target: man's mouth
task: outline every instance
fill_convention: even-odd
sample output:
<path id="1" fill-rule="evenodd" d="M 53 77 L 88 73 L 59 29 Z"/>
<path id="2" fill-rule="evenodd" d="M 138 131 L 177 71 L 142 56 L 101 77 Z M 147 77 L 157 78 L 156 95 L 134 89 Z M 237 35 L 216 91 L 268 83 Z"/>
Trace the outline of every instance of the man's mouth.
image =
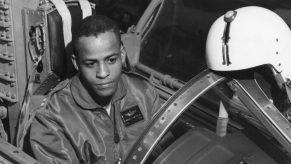
<path id="1" fill-rule="evenodd" d="M 105 83 L 101 83 L 97 84 L 97 87 L 100 88 L 104 89 L 112 87 L 114 84 L 114 82 L 103 82 Z"/>

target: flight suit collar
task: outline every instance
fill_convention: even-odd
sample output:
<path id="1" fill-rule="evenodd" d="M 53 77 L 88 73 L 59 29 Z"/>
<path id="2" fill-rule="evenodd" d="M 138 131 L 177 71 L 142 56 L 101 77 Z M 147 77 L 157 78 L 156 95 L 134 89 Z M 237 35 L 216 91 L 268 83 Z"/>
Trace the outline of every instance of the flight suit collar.
<path id="1" fill-rule="evenodd" d="M 71 87 L 70 87 L 72 95 L 77 104 L 86 109 L 93 109 L 102 108 L 99 104 L 94 101 L 94 100 L 90 95 L 81 82 L 78 75 L 77 75 L 73 77 L 71 83 Z M 112 99 L 112 103 L 114 103 L 118 100 L 122 99 L 126 94 L 126 88 L 122 77 L 121 77 L 118 83 L 117 89 Z"/>

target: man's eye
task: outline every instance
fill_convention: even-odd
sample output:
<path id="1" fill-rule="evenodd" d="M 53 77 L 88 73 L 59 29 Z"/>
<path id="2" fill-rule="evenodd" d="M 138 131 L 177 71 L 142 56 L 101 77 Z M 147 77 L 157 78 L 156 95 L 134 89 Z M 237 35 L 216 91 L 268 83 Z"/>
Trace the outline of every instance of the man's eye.
<path id="1" fill-rule="evenodd" d="M 88 67 L 93 67 L 95 63 L 86 63 L 84 64 Z"/>
<path id="2" fill-rule="evenodd" d="M 107 61 L 109 64 L 113 64 L 117 61 L 118 57 L 112 57 L 107 60 Z"/>

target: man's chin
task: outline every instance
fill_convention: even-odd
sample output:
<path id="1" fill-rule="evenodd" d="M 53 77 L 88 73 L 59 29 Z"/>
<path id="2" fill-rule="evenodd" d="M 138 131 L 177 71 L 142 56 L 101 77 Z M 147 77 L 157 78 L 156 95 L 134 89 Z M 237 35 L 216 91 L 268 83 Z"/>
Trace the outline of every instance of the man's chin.
<path id="1" fill-rule="evenodd" d="M 115 91 L 115 89 L 111 88 L 107 88 L 105 89 L 98 89 L 95 93 L 99 96 L 97 97 L 103 98 L 101 97 L 107 98 L 108 97 L 112 97 Z"/>

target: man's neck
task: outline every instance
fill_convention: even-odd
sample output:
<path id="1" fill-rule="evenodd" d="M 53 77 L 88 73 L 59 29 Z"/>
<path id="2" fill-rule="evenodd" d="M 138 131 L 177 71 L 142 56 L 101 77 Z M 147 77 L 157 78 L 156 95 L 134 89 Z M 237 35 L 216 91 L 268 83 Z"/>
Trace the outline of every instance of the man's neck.
<path id="1" fill-rule="evenodd" d="M 104 108 L 108 114 L 109 116 L 110 114 L 110 112 L 112 104 L 111 101 L 108 105 L 104 106 Z"/>

